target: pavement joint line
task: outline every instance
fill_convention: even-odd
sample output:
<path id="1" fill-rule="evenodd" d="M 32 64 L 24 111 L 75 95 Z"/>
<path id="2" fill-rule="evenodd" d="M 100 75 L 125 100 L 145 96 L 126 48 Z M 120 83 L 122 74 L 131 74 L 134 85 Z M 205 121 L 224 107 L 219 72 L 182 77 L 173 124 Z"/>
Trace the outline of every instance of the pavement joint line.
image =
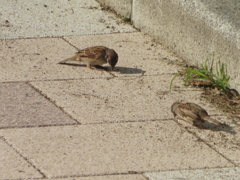
<path id="1" fill-rule="evenodd" d="M 101 36 L 108 35 L 120 34 L 120 33 L 116 32 L 111 32 L 109 33 L 95 33 L 81 34 L 71 35 L 55 36 L 43 36 L 29 37 L 25 37 L 9 38 L 0 38 L 0 40 L 18 40 L 33 39 L 42 39 L 57 38 L 59 39 L 67 37 L 73 37 L 88 36 L 92 36 L 97 35 L 95 36 L 103 35 Z M 122 34 L 140 33 L 141 32 L 137 29 L 139 28 L 136 28 L 133 26 L 134 29 L 136 29 L 136 31 L 129 31 L 129 32 L 127 31 L 123 33 L 121 33 Z"/>
<path id="2" fill-rule="evenodd" d="M 106 176 L 113 176 L 117 175 L 115 176 L 122 175 L 141 175 L 146 178 L 143 174 L 143 173 L 147 173 L 149 172 L 141 171 L 127 171 L 129 172 L 115 173 L 107 173 L 103 174 L 105 173 L 99 174 L 92 174 L 76 175 L 67 175 L 57 176 L 51 177 L 51 179 L 64 178 L 74 178 L 87 177 L 91 177 Z"/>
<path id="3" fill-rule="evenodd" d="M 185 168 L 181 169 L 172 169 L 162 170 L 158 170 L 143 172 L 146 173 L 150 173 L 163 172 L 167 172 L 172 171 L 170 172 L 179 171 L 188 171 L 203 170 L 209 170 L 222 169 L 237 168 L 240 166 L 226 166 L 224 167 L 215 167 L 201 168 L 195 168 L 189 169 Z"/>
<path id="4" fill-rule="evenodd" d="M 15 152 L 22 158 L 31 166 L 36 170 L 42 175 L 42 178 L 47 178 L 47 177 L 44 172 L 41 171 L 43 170 L 41 170 L 33 163 L 26 157 L 15 147 L 10 143 L 9 143 L 5 137 L 3 136 L 1 136 L 1 138 L 4 142 L 5 143 L 10 147 L 11 147 L 11 149 Z"/>
<path id="5" fill-rule="evenodd" d="M 11 129 L 17 129 L 32 128 L 36 128 L 51 127 L 56 127 L 69 126 L 84 125 L 82 124 L 77 123 L 79 124 L 75 123 L 77 124 L 67 123 L 65 124 L 53 124 L 49 125 L 47 124 L 41 125 L 37 125 L 21 126 L 16 126 L 4 127 L 0 127 L 0 130 Z"/>
<path id="6" fill-rule="evenodd" d="M 78 51 L 82 50 L 80 49 L 76 46 L 63 37 L 61 39 L 67 43 L 71 46 L 73 47 Z"/>
<path id="7" fill-rule="evenodd" d="M 177 123 L 173 118 L 166 118 L 162 119 L 158 119 L 144 120 L 139 120 L 141 121 L 135 120 L 123 121 L 119 121 L 113 122 L 115 121 L 107 122 L 90 123 L 86 123 L 82 124 L 78 122 L 79 123 L 74 124 L 70 123 L 62 124 L 55 124 L 47 125 L 49 124 L 40 125 L 18 126 L 2 127 L 0 127 L 0 131 L 2 129 L 13 129 L 30 128 L 39 128 L 50 127 L 54 127 L 71 126 L 80 126 L 97 125 L 103 125 L 112 124 L 129 123 L 140 123 L 149 122 L 153 122 L 160 121 L 158 122 L 167 121 L 173 121 Z M 224 115 L 212 115 L 214 116 L 225 117 Z M 178 125 L 181 127 L 179 124 Z"/>
<path id="8" fill-rule="evenodd" d="M 117 32 L 113 32 L 99 33 L 100 32 L 96 33 L 85 33 L 73 35 L 56 36 L 52 36 L 55 37 L 59 38 L 63 37 L 61 38 L 70 37 L 74 37 L 89 36 L 101 36 L 110 35 L 125 34 L 140 33 L 140 30 L 139 30 L 133 26 L 132 27 L 137 30 L 135 31 L 126 31 L 121 33 Z M 49 38 L 51 38 L 50 36 Z"/>
<path id="9" fill-rule="evenodd" d="M 53 124 L 49 125 L 45 124 L 45 125 L 22 126 L 18 126 L 4 127 L 0 127 L 0 131 L 2 129 L 13 129 L 30 128 L 39 128 L 50 127 L 54 127 L 71 126 L 82 126 L 97 125 L 101 125 L 116 124 L 133 123 L 141 123 L 150 122 L 154 122 L 159 121 L 157 122 L 168 121 L 173 121 L 175 122 L 181 127 L 179 123 L 174 120 L 174 118 L 166 118 L 162 119 L 158 119 L 142 120 L 136 120 L 120 121 L 115 121 L 105 122 L 91 123 L 79 123 L 79 122 L 75 124 L 70 123 L 62 124 Z M 220 115 L 223 117 L 226 117 L 222 115 Z M 219 114 L 218 116 L 220 116 Z"/>
<path id="10" fill-rule="evenodd" d="M 228 158 L 224 155 L 211 145 L 198 136 L 195 132 L 193 132 L 188 129 L 185 130 L 187 131 L 194 136 L 204 143 L 210 148 L 220 155 L 228 161 L 230 162 L 228 163 L 230 163 L 236 167 L 238 167 L 238 164 L 234 162 L 230 159 Z M 179 122 L 174 121 L 177 123 Z"/>
<path id="11" fill-rule="evenodd" d="M 23 178 L 9 179 L 5 179 L 8 180 L 36 180 L 34 179 L 39 180 L 47 180 L 49 178 L 33 178 L 35 177 L 31 178 L 32 177 L 28 178 Z M 49 180 L 51 180 L 50 178 Z"/>
<path id="12" fill-rule="evenodd" d="M 5 83 L 26 83 L 30 82 L 28 83 L 35 82 L 42 82 L 57 81 L 69 81 L 80 80 L 84 79 L 82 80 L 89 79 L 105 79 L 100 77 L 98 78 L 92 77 L 90 78 L 81 78 L 75 79 L 77 78 L 62 79 L 57 79 L 43 80 L 31 80 L 25 81 L 27 80 L 12 81 L 4 81 L 0 82 L 0 83 L 4 84 Z"/>
<path id="13" fill-rule="evenodd" d="M 189 171 L 202 170 L 206 170 L 206 168 L 199 168 L 188 169 L 184 168 L 185 169 L 174 169 L 160 170 L 162 169 L 151 171 L 131 171 L 120 173 L 112 173 L 106 174 L 108 173 L 102 174 L 94 174 L 76 175 L 67 175 L 57 176 L 53 176 L 49 179 L 55 179 L 72 178 L 90 177 L 112 176 L 125 175 L 141 175 L 148 180 L 149 180 L 148 177 L 145 177 L 145 173 L 165 172 L 167 172 L 172 171 L 170 172 L 179 171 Z M 208 169 L 214 170 L 215 169 L 223 169 L 236 168 L 236 166 L 227 166 L 225 167 L 215 167 L 207 168 Z M 43 179 L 41 178 L 34 178 L 37 179 Z M 30 179 L 32 178 L 27 178 Z"/>
<path id="14" fill-rule="evenodd" d="M 37 82 L 41 82 L 58 81 L 70 81 L 81 80 L 85 80 L 102 79 L 115 79 L 113 78 L 124 80 L 129 80 L 136 79 L 144 77 L 152 77 L 161 76 L 172 75 L 168 73 L 162 73 L 164 74 L 153 75 L 149 75 L 133 76 L 117 76 L 115 75 L 111 77 L 93 77 L 81 78 L 77 78 L 61 79 L 51 79 L 35 80 L 27 80 L 11 81 L 0 81 L 0 84 L 11 83 L 26 83 Z M 191 86 L 192 90 L 172 90 L 175 91 L 202 91 L 202 89 L 192 87 Z M 111 73 L 110 75 L 112 75 Z"/>
<path id="15" fill-rule="evenodd" d="M 64 109 L 56 104 L 53 100 L 48 97 L 46 96 L 48 95 L 43 94 L 40 90 L 30 83 L 29 82 L 25 83 L 27 84 L 38 93 L 42 96 L 48 101 L 63 112 L 64 113 L 70 117 L 75 123 L 80 124 L 82 124 L 78 121 L 68 113 L 65 111 L 64 110 Z"/>
<path id="16" fill-rule="evenodd" d="M 160 121 L 158 122 L 167 121 L 173 121 L 173 119 L 171 118 L 167 119 L 159 119 L 147 120 L 143 120 L 137 121 L 139 120 L 127 121 L 119 121 L 113 122 L 115 121 L 107 122 L 90 123 L 79 124 L 81 123 L 72 124 L 68 123 L 69 124 L 61 124 L 41 125 L 25 126 L 18 126 L 4 127 L 0 127 L 0 131 L 2 128 L 3 130 L 6 129 L 15 129 L 32 128 L 40 128 L 55 127 L 72 126 L 83 126 L 98 125 L 102 125 L 115 124 L 119 124 L 123 123 L 121 124 L 130 123 L 138 123 L 153 122 Z"/>
<path id="17" fill-rule="evenodd" d="M 138 175 L 140 175 L 147 180 L 150 180 L 148 177 L 144 176 L 144 173 L 140 174 Z"/>
<path id="18" fill-rule="evenodd" d="M 46 36 L 42 37 L 20 37 L 16 38 L 2 39 L 0 37 L 0 40 L 10 41 L 11 40 L 29 40 L 34 39 L 32 40 L 39 39 L 50 39 L 48 38 L 59 39 L 63 37 L 64 36 L 51 36 L 53 37 L 49 36 Z"/>
<path id="19" fill-rule="evenodd" d="M 46 180 L 49 178 L 45 178 L 41 177 L 43 178 L 33 177 L 34 178 L 29 177 L 31 178 L 20 178 L 6 179 L 7 180 L 35 180 L 33 179 L 40 180 Z M 50 177 L 49 179 L 51 180 Z M 4 180 L 5 180 L 5 179 L 4 178 Z"/>

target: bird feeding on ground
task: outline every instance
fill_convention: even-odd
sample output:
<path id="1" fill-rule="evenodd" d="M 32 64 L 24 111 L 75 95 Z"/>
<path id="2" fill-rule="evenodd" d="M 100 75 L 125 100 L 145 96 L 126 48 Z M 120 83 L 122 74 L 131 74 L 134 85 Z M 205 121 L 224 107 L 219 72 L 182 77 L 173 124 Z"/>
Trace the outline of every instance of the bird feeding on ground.
<path id="1" fill-rule="evenodd" d="M 85 63 L 88 68 L 92 68 L 92 66 L 103 66 L 101 65 L 108 63 L 111 67 L 111 71 L 114 68 L 118 61 L 118 54 L 112 49 L 102 46 L 93 46 L 95 47 L 91 47 L 84 49 L 80 50 L 72 57 L 66 59 L 58 63 L 61 64 L 66 64 L 71 61 L 79 61 Z"/>

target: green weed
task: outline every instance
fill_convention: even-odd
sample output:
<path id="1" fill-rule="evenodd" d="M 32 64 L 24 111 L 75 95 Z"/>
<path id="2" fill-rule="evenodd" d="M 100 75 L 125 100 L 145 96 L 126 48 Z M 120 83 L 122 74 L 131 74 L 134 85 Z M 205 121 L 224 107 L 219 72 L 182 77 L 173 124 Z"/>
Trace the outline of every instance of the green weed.
<path id="1" fill-rule="evenodd" d="M 213 85 L 224 91 L 226 93 L 228 93 L 230 87 L 229 83 L 230 77 L 227 73 L 227 70 L 226 65 L 220 62 L 220 58 L 218 58 L 218 62 L 216 63 L 215 70 L 215 74 L 213 71 L 213 64 L 215 60 L 215 58 L 214 54 L 212 54 L 211 64 L 209 67 L 209 59 L 208 57 L 203 65 L 201 65 L 200 69 L 187 68 L 185 72 L 186 76 L 185 81 L 187 83 L 190 81 L 198 80 L 202 80 L 210 82 Z M 172 79 L 170 83 L 170 89 L 172 88 L 172 84 L 174 79 L 180 74 L 178 72 Z"/>

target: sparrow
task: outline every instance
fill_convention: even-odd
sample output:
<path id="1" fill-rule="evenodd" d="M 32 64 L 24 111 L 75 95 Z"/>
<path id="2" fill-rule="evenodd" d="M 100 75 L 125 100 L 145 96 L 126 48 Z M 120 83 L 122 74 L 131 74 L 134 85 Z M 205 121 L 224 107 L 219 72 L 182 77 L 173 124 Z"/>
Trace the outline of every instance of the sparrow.
<path id="1" fill-rule="evenodd" d="M 118 61 L 118 54 L 112 49 L 102 46 L 95 46 L 93 47 L 89 47 L 85 49 L 80 50 L 72 57 L 66 59 L 58 63 L 61 64 L 66 64 L 66 62 L 73 61 L 78 61 L 82 62 L 86 64 L 88 68 L 92 68 L 92 66 L 100 66 L 100 68 L 102 64 L 109 63 L 112 71 Z"/>
<path id="2" fill-rule="evenodd" d="M 207 111 L 200 106 L 194 103 L 190 103 L 188 102 L 186 103 L 176 102 L 172 104 L 171 109 L 172 114 L 173 112 L 174 117 L 178 117 L 181 119 L 186 121 L 191 124 L 195 126 L 201 126 L 205 121 L 209 121 L 212 123 L 213 123 L 218 126 L 222 125 L 222 123 L 221 123 L 216 120 L 212 118 L 208 115 Z"/>

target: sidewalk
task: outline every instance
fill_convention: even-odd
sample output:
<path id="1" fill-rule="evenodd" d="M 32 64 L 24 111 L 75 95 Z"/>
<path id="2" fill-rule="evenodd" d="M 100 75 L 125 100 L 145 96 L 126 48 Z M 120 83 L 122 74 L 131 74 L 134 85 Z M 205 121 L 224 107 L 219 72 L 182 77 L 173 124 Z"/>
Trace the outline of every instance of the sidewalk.
<path id="1" fill-rule="evenodd" d="M 113 14 L 102 10 L 98 3 L 94 0 L 43 1 L 33 0 L 27 3 L 23 0 L 11 1 L 2 0 L 0 10 L 0 109 L 0 179 L 50 179 L 58 180 L 62 179 L 91 180 L 150 180 L 173 179 L 240 179 L 240 128 L 239 123 L 232 120 L 201 97 L 202 90 L 183 86 L 183 81 L 179 78 L 175 80 L 173 90 L 169 92 L 169 84 L 174 74 L 181 70 L 183 61 L 147 36 L 124 23 Z M 232 127 L 231 131 L 224 129 L 217 131 L 194 129 L 187 130 L 174 121 L 170 108 L 171 104 L 177 100 L 182 100 L 194 102 L 208 109 L 209 114 Z M 91 70 L 85 67 L 61 65 L 58 62 L 73 55 L 77 48 L 81 49 L 97 45 L 103 45 L 114 49 L 119 54 L 119 60 L 114 72 Z"/>

